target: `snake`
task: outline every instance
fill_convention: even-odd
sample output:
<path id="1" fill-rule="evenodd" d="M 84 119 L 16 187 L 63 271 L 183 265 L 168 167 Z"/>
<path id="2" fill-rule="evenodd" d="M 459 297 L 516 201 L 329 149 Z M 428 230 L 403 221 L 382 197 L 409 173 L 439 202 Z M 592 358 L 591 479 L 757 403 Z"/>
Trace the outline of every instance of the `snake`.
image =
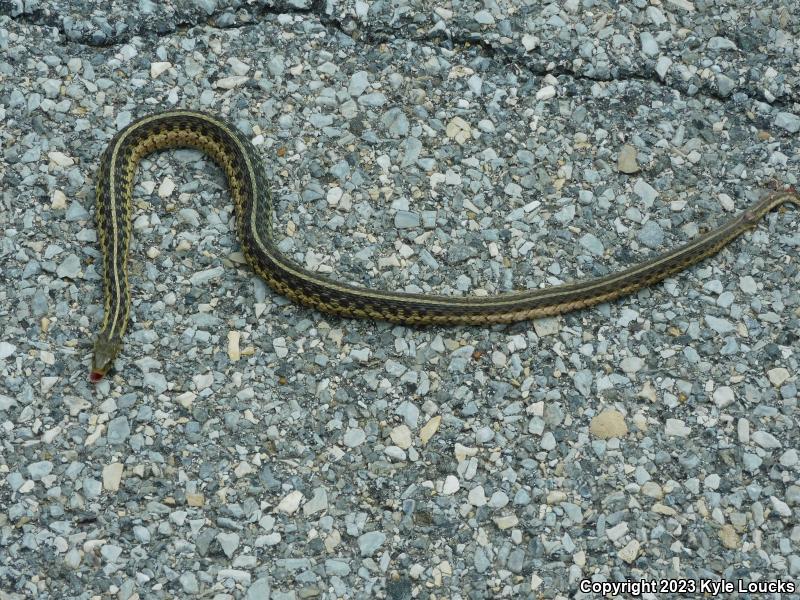
<path id="1" fill-rule="evenodd" d="M 377 290 L 348 284 L 305 268 L 282 252 L 273 235 L 273 204 L 262 158 L 249 138 L 226 118 L 195 110 L 169 110 L 144 116 L 123 127 L 113 136 L 100 158 L 95 187 L 96 220 L 103 267 L 104 316 L 94 344 L 89 380 L 96 384 L 107 374 L 121 350 L 131 311 L 131 291 L 128 274 L 133 188 L 137 165 L 144 157 L 156 151 L 180 148 L 198 149 L 208 155 L 224 171 L 235 208 L 237 234 L 246 263 L 276 292 L 292 301 L 334 316 L 385 321 L 412 326 L 433 325 L 467 325 L 480 326 L 548 317 L 611 301 L 657 283 L 715 254 L 760 221 L 768 212 L 788 202 L 800 206 L 800 196 L 793 189 L 774 191 L 720 225 L 678 247 L 611 274 L 548 287 L 486 295 L 451 296 Z"/>

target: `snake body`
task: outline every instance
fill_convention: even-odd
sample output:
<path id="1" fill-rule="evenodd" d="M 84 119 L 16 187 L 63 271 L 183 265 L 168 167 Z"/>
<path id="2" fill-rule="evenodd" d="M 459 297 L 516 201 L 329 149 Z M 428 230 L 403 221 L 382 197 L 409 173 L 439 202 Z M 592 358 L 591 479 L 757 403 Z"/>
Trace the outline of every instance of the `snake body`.
<path id="1" fill-rule="evenodd" d="M 237 228 L 243 254 L 253 269 L 274 290 L 294 301 L 333 315 L 388 321 L 405 324 L 480 325 L 510 322 L 560 314 L 619 298 L 681 271 L 714 254 L 757 223 L 767 212 L 789 201 L 800 206 L 800 197 L 793 191 L 774 192 L 715 229 L 675 249 L 606 276 L 540 289 L 487 296 L 450 297 L 375 290 L 345 284 L 306 269 L 279 251 L 272 232 L 272 200 L 260 156 L 246 136 L 226 120 L 200 111 L 176 110 L 149 115 L 132 122 L 114 136 L 101 157 L 96 186 L 96 216 L 104 270 L 104 317 L 95 345 L 90 381 L 97 382 L 106 374 L 120 350 L 130 315 L 130 290 L 127 267 L 131 230 L 131 207 L 135 170 L 141 158 L 160 149 L 195 148 L 207 153 L 225 172 L 236 211 Z"/>

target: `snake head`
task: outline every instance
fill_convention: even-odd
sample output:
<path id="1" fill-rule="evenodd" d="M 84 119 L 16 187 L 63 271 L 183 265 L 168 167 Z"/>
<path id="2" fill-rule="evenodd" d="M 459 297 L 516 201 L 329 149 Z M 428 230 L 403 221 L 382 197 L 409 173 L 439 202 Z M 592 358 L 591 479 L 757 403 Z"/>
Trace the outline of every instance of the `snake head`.
<path id="1" fill-rule="evenodd" d="M 96 340 L 94 344 L 94 351 L 91 370 L 89 377 L 90 382 L 97 383 L 104 377 L 111 367 L 115 358 L 121 349 L 121 341 L 117 338 L 109 338 L 101 334 Z"/>

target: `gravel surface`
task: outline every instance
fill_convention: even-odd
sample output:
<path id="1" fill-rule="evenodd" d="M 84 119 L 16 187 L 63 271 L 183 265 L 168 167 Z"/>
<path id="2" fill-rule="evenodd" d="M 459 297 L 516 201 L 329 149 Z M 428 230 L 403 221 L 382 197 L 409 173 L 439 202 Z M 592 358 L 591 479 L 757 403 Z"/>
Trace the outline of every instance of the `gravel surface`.
<path id="1" fill-rule="evenodd" d="M 608 273 L 688 240 L 746 206 L 773 184 L 796 185 L 800 166 L 800 5 L 796 2 L 674 0 L 442 3 L 224 1 L 109 3 L 0 0 L 0 598 L 275 598 L 588 598 L 584 580 L 796 581 L 800 575 L 800 462 L 797 449 L 800 306 L 800 214 L 794 209 L 774 213 L 711 260 L 624 300 L 558 318 L 487 328 L 413 328 L 336 319 L 292 304 L 271 292 L 243 263 L 224 179 L 206 156 L 186 149 L 144 159 L 136 179 L 132 252 L 133 319 L 114 373 L 96 387 L 86 381 L 92 339 L 102 317 L 101 273 L 94 221 L 95 168 L 108 139 L 135 117 L 169 106 L 197 108 L 225 115 L 249 136 L 267 159 L 281 249 L 310 268 L 368 287 L 460 295 L 539 287 Z"/>

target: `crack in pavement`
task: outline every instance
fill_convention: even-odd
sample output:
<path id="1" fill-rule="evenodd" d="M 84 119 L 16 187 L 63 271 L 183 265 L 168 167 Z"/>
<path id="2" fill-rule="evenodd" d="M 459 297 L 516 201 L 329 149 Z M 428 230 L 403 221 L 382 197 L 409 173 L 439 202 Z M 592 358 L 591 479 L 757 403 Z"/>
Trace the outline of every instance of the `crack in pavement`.
<path id="1" fill-rule="evenodd" d="M 608 74 L 598 73 L 594 74 L 578 72 L 568 64 L 572 58 L 564 56 L 546 56 L 537 48 L 531 51 L 524 51 L 520 48 L 494 44 L 478 35 L 463 32 L 452 34 L 448 30 L 420 33 L 410 24 L 392 29 L 379 25 L 366 29 L 359 29 L 351 17 L 340 19 L 326 13 L 327 0 L 313 0 L 308 8 L 288 6 L 277 7 L 261 6 L 248 13 L 252 18 L 246 21 L 241 20 L 225 25 L 219 25 L 220 19 L 232 13 L 232 7 L 213 12 L 202 19 L 199 15 L 176 10 L 174 20 L 168 23 L 160 22 L 156 18 L 149 19 L 154 27 L 143 31 L 126 30 L 92 39 L 90 32 L 82 39 L 72 39 L 64 21 L 72 17 L 52 14 L 41 8 L 27 11 L 13 0 L 0 0 L 0 13 L 4 12 L 13 20 L 40 26 L 53 27 L 70 42 L 90 47 L 111 47 L 127 43 L 135 36 L 162 38 L 195 27 L 207 27 L 223 30 L 256 27 L 262 23 L 259 17 L 267 15 L 296 14 L 312 16 L 325 28 L 336 32 L 362 45 L 374 45 L 410 41 L 450 51 L 473 48 L 497 63 L 537 77 L 549 75 L 556 77 L 566 76 L 576 81 L 603 82 L 622 82 L 635 81 L 678 91 L 689 96 L 701 95 L 725 104 L 739 105 L 748 100 L 764 102 L 775 108 L 782 108 L 792 104 L 789 94 L 768 101 L 762 92 L 752 86 L 741 85 L 728 95 L 721 95 L 712 82 L 693 77 L 687 81 L 665 81 L 658 75 L 653 64 L 640 63 L 641 69 L 631 68 L 617 64 L 610 67 Z M 102 25 L 94 16 L 95 25 L 102 29 Z M 106 25 L 112 28 L 112 24 L 103 18 Z M 689 89 L 694 84 L 697 90 Z"/>

